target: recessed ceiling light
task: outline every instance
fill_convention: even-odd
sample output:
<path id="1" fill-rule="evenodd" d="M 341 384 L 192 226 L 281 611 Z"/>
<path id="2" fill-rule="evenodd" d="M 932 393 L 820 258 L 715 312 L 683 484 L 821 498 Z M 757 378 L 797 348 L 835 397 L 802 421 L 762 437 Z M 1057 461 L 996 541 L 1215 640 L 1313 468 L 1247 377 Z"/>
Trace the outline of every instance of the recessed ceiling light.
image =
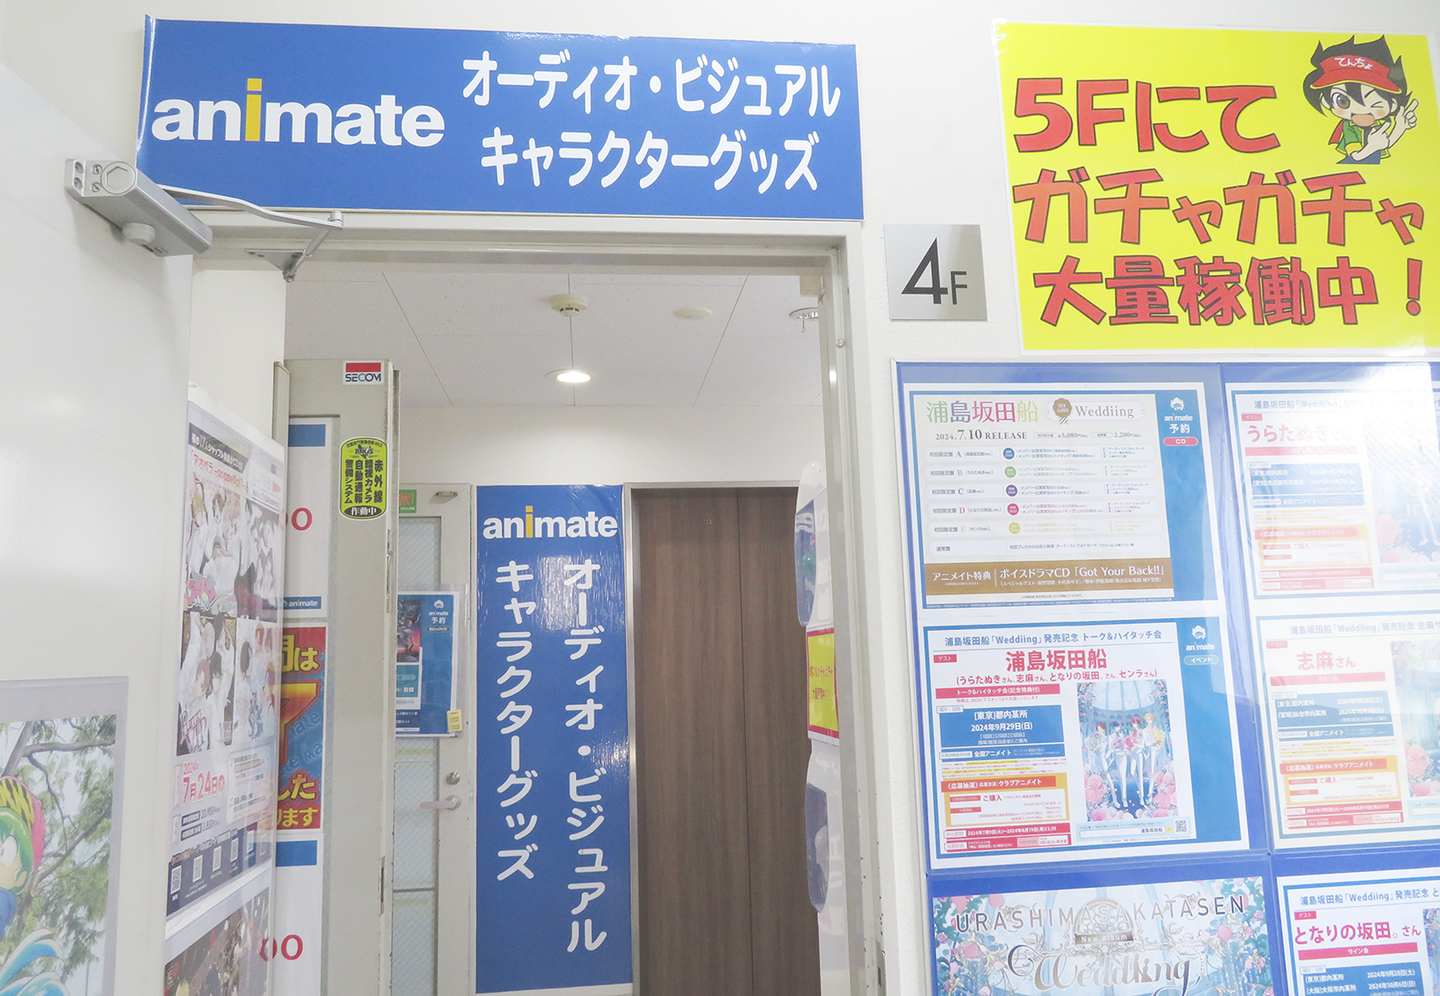
<path id="1" fill-rule="evenodd" d="M 701 319 L 710 317 L 713 311 L 707 307 L 696 305 L 680 307 L 674 313 L 676 317 L 683 319 Z"/>
<path id="2" fill-rule="evenodd" d="M 591 380 L 591 375 L 583 370 L 572 368 L 550 371 L 548 376 L 562 383 L 569 384 L 578 384 L 585 383 Z"/>

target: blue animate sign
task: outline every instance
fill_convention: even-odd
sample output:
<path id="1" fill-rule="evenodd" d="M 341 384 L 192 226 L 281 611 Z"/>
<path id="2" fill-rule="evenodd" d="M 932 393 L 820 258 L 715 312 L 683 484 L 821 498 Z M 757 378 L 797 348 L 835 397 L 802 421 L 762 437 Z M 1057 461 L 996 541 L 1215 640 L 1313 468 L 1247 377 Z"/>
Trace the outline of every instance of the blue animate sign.
<path id="1" fill-rule="evenodd" d="M 477 976 L 481 993 L 629 984 L 632 980 L 629 726 L 621 488 L 597 486 L 497 487 L 478 488 L 477 767 Z"/>
<path id="2" fill-rule="evenodd" d="M 147 21 L 137 163 L 158 183 L 232 196 L 275 207 L 533 213 L 859 219 L 863 214 L 854 46 L 426 29 L 157 20 Z"/>

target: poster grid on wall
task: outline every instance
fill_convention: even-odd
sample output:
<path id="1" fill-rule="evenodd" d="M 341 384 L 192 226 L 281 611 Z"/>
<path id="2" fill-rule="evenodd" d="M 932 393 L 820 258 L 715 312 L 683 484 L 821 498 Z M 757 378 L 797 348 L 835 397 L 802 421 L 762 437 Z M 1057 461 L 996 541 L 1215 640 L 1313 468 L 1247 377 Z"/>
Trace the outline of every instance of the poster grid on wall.
<path id="1" fill-rule="evenodd" d="M 1055 386 L 1053 372 L 1113 391 L 1117 368 L 1134 367 L 1134 382 L 1205 384 L 1211 463 L 1209 482 L 1225 579 L 1215 592 L 1238 608 L 1232 616 L 1187 617 L 1213 637 L 1218 666 L 1236 669 L 1229 691 L 1243 763 L 1235 793 L 1248 801 L 1249 842 L 1205 859 L 1184 842 L 1143 855 L 1119 850 L 1082 865 L 1052 852 L 1028 867 L 1004 844 L 990 853 L 990 865 L 931 865 L 928 876 L 936 932 L 933 991 L 1011 994 L 1055 987 L 1055 978 L 1019 973 L 997 960 L 1015 896 L 1030 882 L 1051 895 L 1038 904 L 1021 896 L 1027 925 L 1056 902 L 1054 890 L 1078 882 L 1084 903 L 1123 896 L 1121 885 L 1143 886 L 1150 898 L 1182 881 L 1194 899 L 1239 861 L 1267 900 L 1267 939 L 1240 953 L 1260 928 L 1249 920 L 1208 924 L 1205 972 L 1228 964 L 1229 975 L 1191 977 L 1197 990 L 1371 995 L 1434 991 L 1440 922 L 1440 887 L 1432 861 L 1431 781 L 1440 786 L 1434 703 L 1440 679 L 1440 623 L 1434 605 L 1440 514 L 1439 378 L 1430 364 L 1334 361 L 1278 364 L 897 365 L 896 381 L 901 423 L 926 409 L 907 404 L 910 387 L 925 405 L 936 382 L 960 385 L 973 421 L 981 388 L 1003 379 L 1005 392 Z M 910 535 L 913 591 L 921 703 L 925 757 L 968 750 L 970 763 L 1008 759 L 1017 746 L 1040 758 L 1054 740 L 1050 690 L 1005 680 L 1001 669 L 1030 663 L 1030 651 L 1002 658 L 994 637 L 1041 633 L 1046 624 L 1024 617 L 1038 602 L 1082 633 L 1095 614 L 1152 629 L 1182 615 L 1174 604 L 1133 596 L 1125 600 L 1034 598 L 1002 602 L 981 590 L 960 618 L 953 606 L 924 604 L 927 565 L 914 543 L 957 544 L 961 572 L 995 564 L 996 546 L 934 534 Z M 1031 437 L 996 439 L 1012 478 L 987 465 L 986 437 L 970 449 L 916 446 L 910 426 L 901 425 L 908 524 L 944 523 L 945 515 L 912 516 L 927 499 L 943 510 L 963 505 L 922 470 L 968 468 L 977 485 L 963 514 L 986 509 L 988 480 L 1071 488 L 1068 508 L 1047 510 L 1058 519 L 1083 513 L 1072 487 L 1085 475 L 1066 476 L 1052 436 L 1040 463 Z M 1062 951 L 1075 972 L 1071 992 L 1151 992 L 1155 973 L 1128 976 L 1086 939 L 1074 919 L 1052 932 L 1043 924 L 1033 967 Z M 1016 790 L 1035 808 L 1056 805 L 1059 777 L 1051 784 L 953 784 L 954 797 L 926 794 L 931 805 L 996 802 Z M 1088 787 L 1113 792 L 1098 720 L 1080 748 Z M 984 702 L 959 719 L 938 710 L 939 689 Z M 1085 446 L 1084 407 L 1072 404 L 1079 385 L 1065 384 L 1072 444 Z M 1005 512 L 1025 536 L 1045 509 L 1026 505 L 1022 492 Z M 1191 698 L 1184 716 L 1191 729 L 1212 730 L 1215 716 L 1195 709 Z M 1142 931 L 1131 931 L 1119 949 L 1138 955 Z M 964 926 L 989 930 L 988 939 L 954 933 L 968 909 Z M 1062 524 L 1058 549 L 1085 533 Z M 985 517 L 963 520 L 988 539 Z M 1134 925 L 1143 904 L 1121 902 Z M 1074 686 L 1076 711 L 1083 714 L 1082 685 Z M 1037 819 L 1027 833 L 1057 830 Z M 926 832 L 944 831 L 930 811 Z M 1123 451 L 1103 454 L 1108 469 Z M 1179 938 L 1184 923 L 1163 928 Z M 1061 727 L 1068 714 L 1061 686 Z"/>
<path id="2" fill-rule="evenodd" d="M 1226 478 L 1219 374 L 1211 367 L 1098 364 L 1046 368 L 1042 365 L 898 364 L 896 370 L 899 428 L 920 716 L 928 867 L 934 872 L 1001 860 L 1028 863 L 1072 857 L 1193 853 L 1246 847 L 1251 829 L 1243 787 L 1240 741 L 1250 722 L 1248 706 L 1240 705 L 1230 648 L 1214 482 Z"/>
<path id="3" fill-rule="evenodd" d="M 1429 752 L 1440 749 L 1433 720 L 1440 627 L 1433 603 L 1440 587 L 1440 449 L 1436 433 L 1436 393 L 1430 364 L 1334 364 L 1274 369 L 1255 364 L 1225 366 L 1247 592 L 1252 606 L 1252 642 L 1262 703 L 1273 840 L 1278 848 L 1426 839 L 1440 820 L 1431 791 L 1440 792 L 1440 770 Z"/>

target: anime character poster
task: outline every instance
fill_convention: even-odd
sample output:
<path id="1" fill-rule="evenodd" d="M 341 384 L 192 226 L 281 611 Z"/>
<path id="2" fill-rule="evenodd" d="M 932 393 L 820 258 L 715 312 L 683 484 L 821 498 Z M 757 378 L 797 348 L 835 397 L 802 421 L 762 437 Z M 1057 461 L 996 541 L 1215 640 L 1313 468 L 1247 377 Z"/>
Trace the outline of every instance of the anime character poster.
<path id="1" fill-rule="evenodd" d="M 98 996 L 112 990 L 115 892 L 112 865 L 118 839 L 118 756 L 122 746 L 124 679 L 100 679 L 81 689 L 76 682 L 0 682 L 0 872 L 0 991 L 7 996 Z M 67 698 L 80 711 L 65 716 Z"/>
<path id="2" fill-rule="evenodd" d="M 180 621 L 181 653 L 176 683 L 174 789 L 167 888 L 167 915 L 175 914 L 268 857 L 275 821 L 276 771 L 280 708 L 280 624 L 285 467 L 283 447 L 214 406 L 202 391 L 192 388 L 189 411 L 185 520 L 182 533 L 184 610 Z"/>
<path id="3" fill-rule="evenodd" d="M 1181 795 L 1176 777 L 1168 697 L 1165 680 L 1121 681 L 1080 682 L 1076 689 L 1080 728 L 1087 733 L 1082 743 L 1083 766 L 1086 773 L 1086 820 L 1093 823 L 1127 819 L 1148 819 L 1173 815 Z"/>
<path id="4" fill-rule="evenodd" d="M 1036 996 L 1050 991 L 1077 996 L 1146 996 L 1169 993 L 1199 996 L 1267 996 L 1272 992 L 1271 959 L 1263 881 L 1254 877 L 981 895 L 933 896 L 934 978 L 936 996 Z"/>
<path id="5" fill-rule="evenodd" d="M 1424 36 L 1340 31 L 1270 31 L 1000 23 L 996 24 L 1024 345 L 1032 350 L 1435 346 L 1440 340 L 1422 319 L 1423 286 L 1434 277 L 1436 254 L 1423 230 L 1424 213 L 1440 202 L 1440 118 L 1428 42 Z"/>

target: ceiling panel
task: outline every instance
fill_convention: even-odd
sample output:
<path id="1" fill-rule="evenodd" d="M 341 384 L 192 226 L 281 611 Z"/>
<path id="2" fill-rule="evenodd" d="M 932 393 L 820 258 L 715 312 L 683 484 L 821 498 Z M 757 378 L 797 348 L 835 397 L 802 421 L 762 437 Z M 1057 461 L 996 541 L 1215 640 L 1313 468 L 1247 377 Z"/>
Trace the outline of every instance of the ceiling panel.
<path id="1" fill-rule="evenodd" d="M 575 403 L 580 406 L 689 407 L 693 405 L 701 385 L 701 378 L 652 377 L 621 375 L 617 376 L 598 377 L 587 384 L 574 387 Z"/>
<path id="2" fill-rule="evenodd" d="M 451 403 L 438 378 L 428 374 L 419 374 L 400 368 L 401 399 L 402 407 L 409 408 L 439 408 L 450 407 Z"/>
<path id="3" fill-rule="evenodd" d="M 802 320 L 789 317 L 790 312 L 805 307 L 814 307 L 816 303 L 813 297 L 802 297 L 799 292 L 799 278 L 794 276 L 757 275 L 748 277 L 727 328 L 726 337 L 755 337 L 770 336 L 786 338 L 801 336 Z M 805 329 L 813 337 L 816 333 L 815 322 L 808 322 Z"/>
<path id="4" fill-rule="evenodd" d="M 559 335 L 567 333 L 566 319 L 551 309 L 548 303 L 550 296 L 567 293 L 567 277 L 563 274 L 443 272 L 410 271 L 387 273 L 387 279 L 415 333 L 420 336 L 492 336 Z"/>
<path id="5" fill-rule="evenodd" d="M 385 282 L 348 282 L 328 281 L 289 284 L 286 301 L 286 357 L 300 359 L 353 358 L 389 358 L 397 368 L 418 374 L 430 375 L 434 372 Z"/>
<path id="6" fill-rule="evenodd" d="M 695 403 L 702 406 L 766 405 L 795 406 L 810 405 L 819 389 L 820 361 L 818 343 L 813 336 L 788 338 L 726 338 L 718 350 L 704 385 Z"/>
<path id="7" fill-rule="evenodd" d="M 723 334 L 740 291 L 741 285 L 658 284 L 654 285 L 613 284 L 587 284 L 572 280 L 572 293 L 585 297 L 588 303 L 587 310 L 573 318 L 577 332 L 582 329 L 597 333 L 638 333 L 659 337 L 675 334 L 697 337 L 708 334 L 717 340 Z M 685 307 L 702 307 L 710 309 L 710 317 L 680 319 L 674 312 Z"/>
<path id="8" fill-rule="evenodd" d="M 288 288 L 286 354 L 299 358 L 390 357 L 401 373 L 406 407 L 497 405 L 812 405 L 820 388 L 818 328 L 789 317 L 790 311 L 815 303 L 800 296 L 797 276 L 521 273 L 503 269 L 430 268 L 404 264 L 328 264 L 312 262 Z M 571 319 L 554 312 L 548 299 L 563 292 L 585 297 L 588 309 Z M 547 373 L 572 364 L 596 377 L 578 389 L 555 383 Z M 709 316 L 682 320 L 674 312 L 687 307 L 708 308 Z"/>
<path id="9" fill-rule="evenodd" d="M 553 336 L 498 337 L 489 336 L 438 336 L 426 338 L 423 342 L 452 406 L 501 405 L 567 405 L 575 403 L 572 388 L 546 377 L 547 372 L 569 365 L 570 338 Z"/>
<path id="10" fill-rule="evenodd" d="M 738 287 L 744 284 L 747 278 L 743 275 L 723 274 L 657 274 L 619 273 L 615 274 L 575 274 L 571 276 L 572 286 L 576 288 L 583 284 L 600 284 L 650 286 L 680 285 L 695 286 L 731 286 Z"/>

